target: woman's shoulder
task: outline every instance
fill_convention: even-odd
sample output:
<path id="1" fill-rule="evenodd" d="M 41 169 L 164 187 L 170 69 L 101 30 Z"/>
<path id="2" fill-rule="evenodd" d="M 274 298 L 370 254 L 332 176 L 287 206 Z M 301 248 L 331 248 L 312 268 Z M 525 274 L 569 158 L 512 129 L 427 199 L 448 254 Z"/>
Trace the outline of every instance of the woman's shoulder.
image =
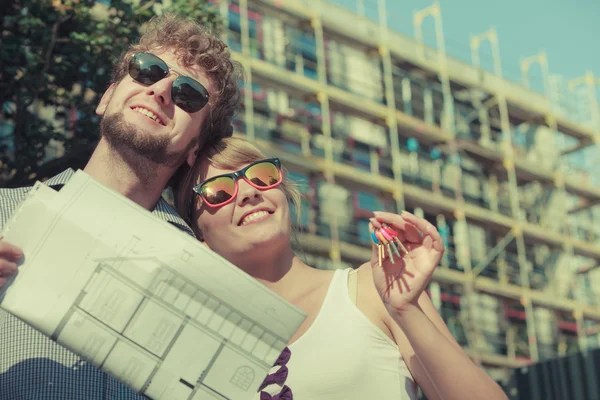
<path id="1" fill-rule="evenodd" d="M 360 281 L 365 285 L 369 286 L 376 292 L 375 286 L 373 281 L 372 272 L 372 268 L 373 268 L 370 262 L 365 262 L 357 268 L 356 269 L 357 276 L 359 277 L 359 281 Z"/>
<path id="2" fill-rule="evenodd" d="M 358 299 L 364 308 L 368 309 L 382 311 L 383 304 L 374 284 L 372 273 L 372 267 L 371 263 L 367 262 L 350 272 L 349 274 L 356 274 L 357 293 Z"/>
<path id="3" fill-rule="evenodd" d="M 334 269 L 318 269 L 313 267 L 309 267 L 309 273 L 307 276 L 309 281 L 313 281 L 318 280 L 319 282 L 322 281 L 326 281 L 331 279 L 336 272 L 336 270 Z"/>
<path id="4" fill-rule="evenodd" d="M 313 292 L 319 291 L 324 288 L 325 290 L 329 287 L 335 273 L 335 270 L 325 270 L 309 267 L 303 274 L 299 276 L 298 285 L 303 288 L 303 295 L 307 295 Z"/>

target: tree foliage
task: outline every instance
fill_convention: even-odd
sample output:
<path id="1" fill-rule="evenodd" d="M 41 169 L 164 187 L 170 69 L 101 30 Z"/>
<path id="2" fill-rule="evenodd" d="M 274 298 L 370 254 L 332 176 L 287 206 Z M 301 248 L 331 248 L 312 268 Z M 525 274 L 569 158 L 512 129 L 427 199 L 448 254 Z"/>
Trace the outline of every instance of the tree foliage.
<path id="1" fill-rule="evenodd" d="M 221 23 L 217 8 L 205 0 L 161 0 L 150 1 L 128 0 L 16 0 L 3 8 L 0 42 L 0 171 L 0 184 L 13 186 L 38 178 L 40 166 L 54 158 L 53 149 L 63 148 L 77 166 L 86 160 L 98 137 L 99 120 L 94 111 L 99 100 L 108 85 L 113 64 L 127 46 L 138 38 L 144 23 L 157 14 L 173 12 L 199 20 L 217 30 Z"/>

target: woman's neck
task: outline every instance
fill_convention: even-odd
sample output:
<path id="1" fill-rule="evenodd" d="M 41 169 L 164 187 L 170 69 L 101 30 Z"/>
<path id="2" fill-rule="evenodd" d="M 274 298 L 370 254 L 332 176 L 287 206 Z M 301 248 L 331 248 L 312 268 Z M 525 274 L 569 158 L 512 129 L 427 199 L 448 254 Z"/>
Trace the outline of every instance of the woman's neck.
<path id="1" fill-rule="evenodd" d="M 312 269 L 303 262 L 294 254 L 290 247 L 281 251 L 274 251 L 271 248 L 268 252 L 260 251 L 253 251 L 252 253 L 255 257 L 247 255 L 243 257 L 244 261 L 234 262 L 233 263 L 276 293 L 285 298 L 289 298 L 302 284 L 306 271 Z"/>

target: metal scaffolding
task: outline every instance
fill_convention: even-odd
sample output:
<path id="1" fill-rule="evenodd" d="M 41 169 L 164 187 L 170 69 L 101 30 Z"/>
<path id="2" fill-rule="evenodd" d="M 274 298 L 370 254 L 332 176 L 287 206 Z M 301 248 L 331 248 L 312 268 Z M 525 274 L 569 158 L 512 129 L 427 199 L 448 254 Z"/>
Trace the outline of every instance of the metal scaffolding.
<path id="1" fill-rule="evenodd" d="M 570 216 L 600 205 L 600 188 L 572 178 L 562 157 L 600 143 L 600 119 L 595 89 L 600 80 L 590 73 L 567 84 L 570 92 L 584 84 L 588 90 L 593 124 L 589 127 L 555 114 L 548 100 L 548 60 L 544 53 L 522 60 L 523 86 L 503 79 L 498 39 L 495 29 L 471 37 L 472 67 L 447 56 L 442 26 L 442 11 L 438 1 L 414 14 L 415 41 L 393 32 L 387 27 L 386 0 L 377 0 L 378 24 L 325 2 L 313 0 L 220 0 L 228 28 L 223 35 L 246 70 L 244 85 L 244 111 L 239 117 L 238 132 L 247 135 L 269 151 L 277 154 L 291 171 L 304 174 L 318 187 L 337 187 L 377 194 L 393 210 L 411 209 L 431 218 L 441 231 L 448 231 L 448 254 L 434 274 L 430 294 L 448 323 L 457 325 L 469 356 L 487 368 L 515 368 L 566 351 L 571 345 L 584 350 L 590 343 L 589 336 L 597 336 L 600 316 L 595 299 L 584 302 L 563 288 L 563 268 L 567 273 L 565 280 L 580 281 L 570 272 L 578 260 L 591 260 L 594 269 L 600 259 L 600 244 L 574 235 L 567 221 Z M 369 242 L 361 242 L 345 230 L 347 225 L 338 214 L 324 215 L 318 200 L 309 200 L 308 221 L 298 239 L 307 254 L 331 260 L 328 268 L 352 265 L 370 258 Z M 530 141 L 532 126 L 536 135 L 562 135 L 577 142 L 571 148 L 561 149 L 551 169 L 526 160 L 521 135 Z M 386 134 L 385 146 L 366 145 L 348 155 L 348 143 L 357 141 L 340 135 L 335 121 L 340 115 L 344 118 L 360 118 Z M 373 81 L 354 85 L 349 75 L 339 79 L 332 48 L 366 55 L 360 65 L 376 64 Z M 545 96 L 527 89 L 530 67 L 538 63 L 543 71 Z M 566 207 L 569 196 L 580 200 L 560 222 L 546 222 L 547 207 Z M 273 57 L 260 27 L 274 30 L 285 38 L 278 48 L 282 57 Z M 436 49 L 424 45 L 422 23 L 428 16 L 434 20 Z M 302 104 L 296 113 L 277 112 L 271 101 L 277 93 L 285 93 L 285 105 Z M 493 72 L 482 70 L 479 50 L 485 41 L 492 47 Z M 485 190 L 485 200 L 475 198 L 463 185 L 473 173 Z M 487 304 L 498 330 L 488 333 L 479 303 Z M 475 258 L 472 231 L 486 243 L 485 253 Z M 295 40 L 294 34 L 310 38 L 314 59 Z M 239 28 L 230 23 L 233 13 L 239 20 Z M 262 90 L 260 97 L 254 93 L 256 84 Z M 303 115 L 315 107 L 318 114 Z M 532 197 L 535 208 L 523 200 Z M 357 4 L 364 15 L 364 0 Z"/>

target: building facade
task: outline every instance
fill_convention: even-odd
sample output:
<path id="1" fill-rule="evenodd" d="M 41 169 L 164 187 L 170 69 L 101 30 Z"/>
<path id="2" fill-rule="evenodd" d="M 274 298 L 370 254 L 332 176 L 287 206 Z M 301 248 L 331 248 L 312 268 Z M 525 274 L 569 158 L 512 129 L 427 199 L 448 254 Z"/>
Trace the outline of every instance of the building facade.
<path id="1" fill-rule="evenodd" d="M 371 210 L 411 211 L 438 226 L 448 249 L 429 286 L 430 296 L 458 341 L 494 378 L 509 388 L 512 368 L 598 346 L 600 276 L 595 268 L 600 258 L 600 187 L 591 160 L 597 160 L 600 128 L 593 75 L 569 82 L 548 75 L 545 54 L 522 60 L 523 84 L 503 79 L 496 33 L 492 30 L 471 38 L 472 61 L 471 65 L 448 56 L 445 51 L 440 6 L 436 3 L 414 14 L 416 40 L 390 31 L 384 23 L 373 21 L 338 6 L 315 0 L 221 0 L 214 5 L 220 7 L 227 27 L 223 36 L 247 72 L 243 83 L 244 108 L 236 120 L 236 132 L 258 142 L 264 149 L 280 157 L 302 187 L 305 197 L 297 224 L 301 257 L 317 268 L 356 267 L 370 257 L 369 219 Z M 544 95 L 527 88 L 530 69 L 539 66 L 544 74 Z M 422 43 L 422 22 L 432 18 L 437 33 L 434 48 Z M 492 49 L 494 70 L 480 68 L 480 47 L 485 45 Z M 379 21 L 385 21 L 385 5 L 379 0 Z"/>

